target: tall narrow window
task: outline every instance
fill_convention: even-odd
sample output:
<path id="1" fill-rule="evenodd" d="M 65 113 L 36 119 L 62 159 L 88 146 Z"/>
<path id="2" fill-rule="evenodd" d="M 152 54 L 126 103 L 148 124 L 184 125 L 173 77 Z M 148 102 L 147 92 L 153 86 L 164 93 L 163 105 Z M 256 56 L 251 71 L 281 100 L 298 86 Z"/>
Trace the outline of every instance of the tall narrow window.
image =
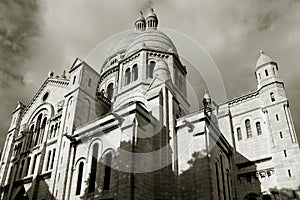
<path id="1" fill-rule="evenodd" d="M 257 134 L 260 135 L 262 134 L 261 125 L 261 123 L 260 122 L 256 122 L 256 124 Z"/>
<path id="2" fill-rule="evenodd" d="M 245 122 L 247 137 L 247 138 L 251 138 L 252 136 L 251 126 L 250 121 L 248 118 Z"/>
<path id="3" fill-rule="evenodd" d="M 25 165 L 25 160 L 24 158 L 21 162 L 21 163 L 19 171 L 19 176 L 18 177 L 19 179 L 22 178 L 23 171 L 24 163 Z"/>
<path id="4" fill-rule="evenodd" d="M 238 141 L 242 140 L 242 136 L 241 129 L 239 126 L 237 129 L 237 135 Z"/>
<path id="5" fill-rule="evenodd" d="M 76 195 L 79 195 L 81 191 L 82 180 L 83 172 L 84 163 L 82 162 L 80 162 L 78 170 L 77 186 L 76 187 Z"/>
<path id="6" fill-rule="evenodd" d="M 221 155 L 220 154 L 220 158 L 221 172 L 222 180 L 223 192 L 224 200 L 226 200 L 226 191 L 225 176 L 224 178 L 225 174 L 224 174 L 223 159 Z"/>
<path id="7" fill-rule="evenodd" d="M 125 85 L 128 85 L 130 83 L 131 79 L 131 77 L 130 68 L 127 68 L 125 72 Z"/>
<path id="8" fill-rule="evenodd" d="M 33 164 L 32 165 L 31 174 L 34 174 L 35 170 L 35 167 L 37 159 L 37 155 L 34 155 Z"/>
<path id="9" fill-rule="evenodd" d="M 276 120 L 279 121 L 279 116 L 280 115 L 276 114 Z"/>
<path id="10" fill-rule="evenodd" d="M 29 132 L 28 147 L 29 148 L 33 147 L 32 146 L 33 140 L 34 135 L 33 137 L 34 133 L 34 125 L 32 125 Z"/>
<path id="11" fill-rule="evenodd" d="M 271 92 L 270 95 L 271 102 L 274 102 L 275 101 L 275 97 L 273 92 Z"/>
<path id="12" fill-rule="evenodd" d="M 48 153 L 46 165 L 46 172 L 49 168 L 49 166 L 51 158 L 51 151 L 48 152 Z"/>
<path id="13" fill-rule="evenodd" d="M 291 177 L 292 175 L 291 174 L 291 170 L 288 170 L 288 176 Z"/>
<path id="14" fill-rule="evenodd" d="M 138 68 L 137 64 L 135 64 L 132 69 L 132 75 L 133 81 L 136 81 L 138 78 Z"/>
<path id="15" fill-rule="evenodd" d="M 47 118 L 44 118 L 41 126 L 41 130 L 40 133 L 41 131 L 40 136 L 40 141 L 37 143 L 41 143 L 43 140 L 45 130 L 46 126 Z"/>
<path id="16" fill-rule="evenodd" d="M 109 190 L 110 186 L 111 172 L 112 155 L 111 153 L 107 153 L 105 157 L 105 169 L 104 182 L 103 189 L 105 190 Z"/>
<path id="17" fill-rule="evenodd" d="M 219 175 L 218 164 L 216 161 L 215 166 L 216 180 L 216 181 L 217 186 L 218 198 L 221 199 L 220 192 L 220 187 L 219 183 L 220 185 L 219 179 Z"/>
<path id="18" fill-rule="evenodd" d="M 280 133 L 279 132 L 280 135 L 281 140 L 283 137 L 281 130 Z"/>
<path id="19" fill-rule="evenodd" d="M 284 156 L 287 157 L 287 152 L 288 151 L 284 150 Z"/>
<path id="20" fill-rule="evenodd" d="M 150 61 L 148 68 L 148 76 L 149 78 L 153 78 L 153 74 L 156 63 L 154 61 Z"/>
<path id="21" fill-rule="evenodd" d="M 265 70 L 265 75 L 268 76 L 268 70 Z"/>
<path id="22" fill-rule="evenodd" d="M 91 87 L 91 78 L 89 78 L 88 81 L 88 87 Z"/>
<path id="23" fill-rule="evenodd" d="M 74 76 L 73 79 L 73 85 L 74 85 L 76 80 L 76 76 Z"/>
<path id="24" fill-rule="evenodd" d="M 55 159 L 56 149 L 54 148 L 53 150 L 51 163 L 50 168 L 51 169 L 53 169 Z"/>
<path id="25" fill-rule="evenodd" d="M 113 95 L 113 83 L 110 83 L 107 87 L 107 97 L 108 99 L 112 99 Z"/>
<path id="26" fill-rule="evenodd" d="M 26 166 L 26 170 L 25 168 L 26 172 L 25 170 L 25 175 L 26 177 L 29 173 L 30 165 L 31 157 L 28 157 L 27 159 Z"/>
<path id="27" fill-rule="evenodd" d="M 34 145 L 35 147 L 38 143 L 38 140 L 40 135 L 41 125 L 42 118 L 42 114 L 40 114 L 37 119 L 36 128 L 34 136 Z"/>
<path id="28" fill-rule="evenodd" d="M 91 169 L 89 180 L 89 185 L 88 190 L 89 194 L 90 192 L 94 192 L 95 188 L 96 175 L 97 167 L 98 152 L 99 148 L 99 144 L 97 143 L 96 142 L 93 146 L 92 156 Z"/>
<path id="29" fill-rule="evenodd" d="M 231 192 L 230 187 L 231 189 L 230 184 L 229 172 L 228 169 L 226 173 L 227 181 L 227 186 L 228 192 L 229 200 L 231 199 Z"/>

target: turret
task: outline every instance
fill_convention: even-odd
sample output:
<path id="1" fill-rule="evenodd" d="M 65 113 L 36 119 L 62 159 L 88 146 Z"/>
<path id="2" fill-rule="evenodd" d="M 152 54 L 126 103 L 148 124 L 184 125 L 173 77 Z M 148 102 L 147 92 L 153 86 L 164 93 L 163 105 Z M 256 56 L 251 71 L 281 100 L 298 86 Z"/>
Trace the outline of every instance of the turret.
<path id="1" fill-rule="evenodd" d="M 146 20 L 146 25 L 147 29 L 157 29 L 158 24 L 158 20 L 156 14 L 155 14 L 153 9 L 151 7 L 150 12 L 147 17 Z"/>
<path id="2" fill-rule="evenodd" d="M 282 83 L 282 81 L 278 73 L 278 66 L 276 62 L 275 62 L 261 50 L 259 58 L 258 58 L 255 70 L 255 74 L 258 82 L 258 89 L 260 89 L 263 87 L 275 82 Z"/>
<path id="3" fill-rule="evenodd" d="M 144 31 L 146 28 L 146 21 L 143 15 L 142 11 L 140 11 L 140 13 L 139 18 L 135 21 L 135 25 L 136 31 Z"/>

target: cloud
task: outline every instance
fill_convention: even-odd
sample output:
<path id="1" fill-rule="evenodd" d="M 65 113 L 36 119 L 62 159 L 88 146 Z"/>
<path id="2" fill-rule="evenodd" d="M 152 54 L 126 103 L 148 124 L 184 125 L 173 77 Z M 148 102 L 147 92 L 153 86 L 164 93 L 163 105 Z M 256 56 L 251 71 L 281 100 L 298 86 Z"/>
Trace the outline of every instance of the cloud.
<path id="1" fill-rule="evenodd" d="M 21 84 L 23 83 L 23 79 L 22 70 L 19 69 L 22 67 L 22 62 L 27 59 L 31 56 L 30 52 L 30 48 L 29 39 L 33 37 L 38 35 L 39 31 L 38 18 L 37 19 L 38 5 L 36 0 L 2 0 L 0 3 L 0 43 L 2 44 L 0 47 L 0 86 L 1 90 L 10 88 L 15 81 Z"/>

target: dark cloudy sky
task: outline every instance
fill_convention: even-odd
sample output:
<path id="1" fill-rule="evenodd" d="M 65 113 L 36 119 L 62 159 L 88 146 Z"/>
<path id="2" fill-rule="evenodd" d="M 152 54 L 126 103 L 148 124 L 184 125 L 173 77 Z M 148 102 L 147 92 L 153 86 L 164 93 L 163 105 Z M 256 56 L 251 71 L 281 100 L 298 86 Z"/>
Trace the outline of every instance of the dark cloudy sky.
<path id="1" fill-rule="evenodd" d="M 193 38 L 206 49 L 218 67 L 224 80 L 228 98 L 236 97 L 256 89 L 256 81 L 253 73 L 258 55 L 259 50 L 262 49 L 279 64 L 281 76 L 284 80 L 294 120 L 299 133 L 300 125 L 300 108 L 298 104 L 300 97 L 299 60 L 300 50 L 300 0 L 249 0 L 245 1 L 231 0 L 191 0 L 187 1 L 177 0 L 144 1 L 140 0 L 62 0 L 58 1 L 50 0 L 0 0 L 0 128 L 0 145 L 2 146 L 10 121 L 11 112 L 19 99 L 26 105 L 46 78 L 50 69 L 59 75 L 64 69 L 68 69 L 76 57 L 85 58 L 97 44 L 114 34 L 133 28 L 133 22 L 137 18 L 139 9 L 144 11 L 153 6 L 159 18 L 161 27 L 177 30 Z"/>

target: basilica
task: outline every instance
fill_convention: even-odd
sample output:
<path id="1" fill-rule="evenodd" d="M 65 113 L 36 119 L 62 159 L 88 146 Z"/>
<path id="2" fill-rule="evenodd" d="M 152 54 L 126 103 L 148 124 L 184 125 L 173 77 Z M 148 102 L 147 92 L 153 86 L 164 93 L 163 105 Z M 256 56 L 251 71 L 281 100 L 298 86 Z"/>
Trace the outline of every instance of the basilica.
<path id="1" fill-rule="evenodd" d="M 28 104 L 18 102 L 12 113 L 12 118 L 1 157 L 0 176 L 0 191 L 1 199 L 45 199 L 74 200 L 78 199 L 125 200 L 144 200 L 190 199 L 213 200 L 279 200 L 300 198 L 300 150 L 290 110 L 278 64 L 261 51 L 254 69 L 257 86 L 257 90 L 222 103 L 214 103 L 208 92 L 203 92 L 202 109 L 191 113 L 187 90 L 187 68 L 182 63 L 180 55 L 171 39 L 164 33 L 158 29 L 158 18 L 152 8 L 145 16 L 141 13 L 135 23 L 135 32 L 117 42 L 112 52 L 102 61 L 101 68 L 96 70 L 84 60 L 76 58 L 68 71 L 59 76 L 50 71 L 48 76 Z"/>

